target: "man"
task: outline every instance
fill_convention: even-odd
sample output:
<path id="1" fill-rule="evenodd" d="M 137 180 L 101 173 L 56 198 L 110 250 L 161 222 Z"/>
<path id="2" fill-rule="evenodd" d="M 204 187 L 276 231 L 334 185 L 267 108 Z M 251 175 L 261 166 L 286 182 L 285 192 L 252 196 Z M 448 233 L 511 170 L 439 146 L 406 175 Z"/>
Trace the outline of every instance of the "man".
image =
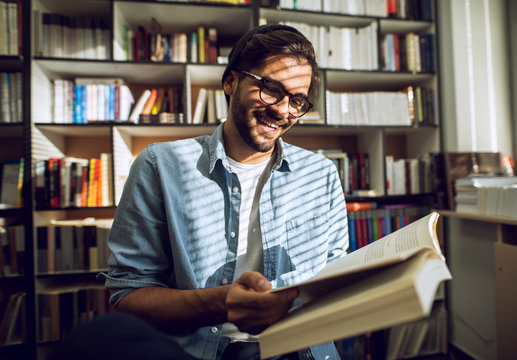
<path id="1" fill-rule="evenodd" d="M 342 188 L 334 165 L 322 156 L 285 143 L 280 139 L 312 106 L 308 100 L 309 92 L 318 80 L 318 69 L 311 43 L 294 28 L 278 25 L 267 25 L 250 30 L 234 47 L 222 79 L 223 88 L 229 99 L 229 118 L 210 136 L 149 145 L 135 160 L 118 207 L 109 239 L 111 255 L 105 286 L 112 292 L 110 302 L 118 311 L 133 314 L 172 336 L 181 348 L 196 359 L 250 359 L 258 357 L 257 334 L 283 317 L 292 306 L 298 292 L 293 289 L 270 294 L 269 289 L 310 278 L 330 260 L 344 254 L 348 245 L 346 210 Z M 338 358 L 334 348 L 328 344 L 288 355 L 283 358 Z"/>

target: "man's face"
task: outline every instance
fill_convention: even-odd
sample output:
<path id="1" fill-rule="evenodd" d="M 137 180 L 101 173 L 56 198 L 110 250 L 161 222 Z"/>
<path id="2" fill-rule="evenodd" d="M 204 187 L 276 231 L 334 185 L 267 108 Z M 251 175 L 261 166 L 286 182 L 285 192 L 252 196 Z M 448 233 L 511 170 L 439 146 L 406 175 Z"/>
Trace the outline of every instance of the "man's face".
<path id="1" fill-rule="evenodd" d="M 230 104 L 230 113 L 229 120 L 233 121 L 234 125 L 245 144 L 255 152 L 266 153 L 272 152 L 278 138 L 294 125 L 298 119 L 289 113 L 289 95 L 285 96 L 279 103 L 272 105 L 265 104 L 260 98 L 259 94 L 261 85 L 260 81 L 249 76 L 244 76 L 238 83 Z M 310 65 L 306 63 L 300 63 L 294 58 L 283 56 L 274 56 L 266 59 L 264 68 L 250 69 L 250 73 L 281 83 L 289 94 L 308 96 L 312 72 Z"/>

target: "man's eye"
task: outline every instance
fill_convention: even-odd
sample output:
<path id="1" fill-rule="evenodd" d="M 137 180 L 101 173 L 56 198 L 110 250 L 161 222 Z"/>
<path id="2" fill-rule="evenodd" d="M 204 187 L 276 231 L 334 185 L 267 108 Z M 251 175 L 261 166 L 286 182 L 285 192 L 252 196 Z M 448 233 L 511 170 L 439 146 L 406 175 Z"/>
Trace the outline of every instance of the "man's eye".
<path id="1" fill-rule="evenodd" d="M 272 84 L 269 84 L 264 87 L 263 91 L 267 92 L 268 95 L 275 97 L 280 97 L 284 92 L 281 88 Z"/>
<path id="2" fill-rule="evenodd" d="M 293 96 L 290 101 L 292 105 L 297 107 L 301 108 L 306 104 L 306 100 L 300 97 Z"/>

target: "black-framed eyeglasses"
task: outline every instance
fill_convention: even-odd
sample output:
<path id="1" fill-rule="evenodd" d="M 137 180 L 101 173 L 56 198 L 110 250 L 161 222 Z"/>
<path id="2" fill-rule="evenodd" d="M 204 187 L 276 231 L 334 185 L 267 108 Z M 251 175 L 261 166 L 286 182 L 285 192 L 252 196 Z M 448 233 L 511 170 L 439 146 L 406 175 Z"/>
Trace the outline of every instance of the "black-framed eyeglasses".
<path id="1" fill-rule="evenodd" d="M 287 95 L 289 98 L 289 114 L 298 118 L 302 116 L 314 106 L 304 97 L 300 95 L 295 95 L 288 92 L 280 82 L 269 79 L 241 70 L 240 72 L 261 82 L 259 89 L 259 97 L 265 104 L 274 105 L 280 102 Z"/>

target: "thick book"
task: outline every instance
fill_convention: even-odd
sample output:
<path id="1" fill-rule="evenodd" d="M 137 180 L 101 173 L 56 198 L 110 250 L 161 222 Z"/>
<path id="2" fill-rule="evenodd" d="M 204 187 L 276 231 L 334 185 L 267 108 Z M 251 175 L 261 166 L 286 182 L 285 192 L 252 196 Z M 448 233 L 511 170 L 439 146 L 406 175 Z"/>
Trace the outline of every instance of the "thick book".
<path id="1" fill-rule="evenodd" d="M 261 358 L 267 358 L 323 343 L 382 329 L 423 318 L 430 314 L 439 283 L 452 278 L 441 251 L 436 231 L 439 215 L 435 211 L 428 215 L 398 230 L 343 257 L 330 263 L 311 280 L 272 290 L 280 291 L 290 287 L 297 287 L 304 304 L 294 309 L 282 320 L 268 328 L 259 335 Z"/>

